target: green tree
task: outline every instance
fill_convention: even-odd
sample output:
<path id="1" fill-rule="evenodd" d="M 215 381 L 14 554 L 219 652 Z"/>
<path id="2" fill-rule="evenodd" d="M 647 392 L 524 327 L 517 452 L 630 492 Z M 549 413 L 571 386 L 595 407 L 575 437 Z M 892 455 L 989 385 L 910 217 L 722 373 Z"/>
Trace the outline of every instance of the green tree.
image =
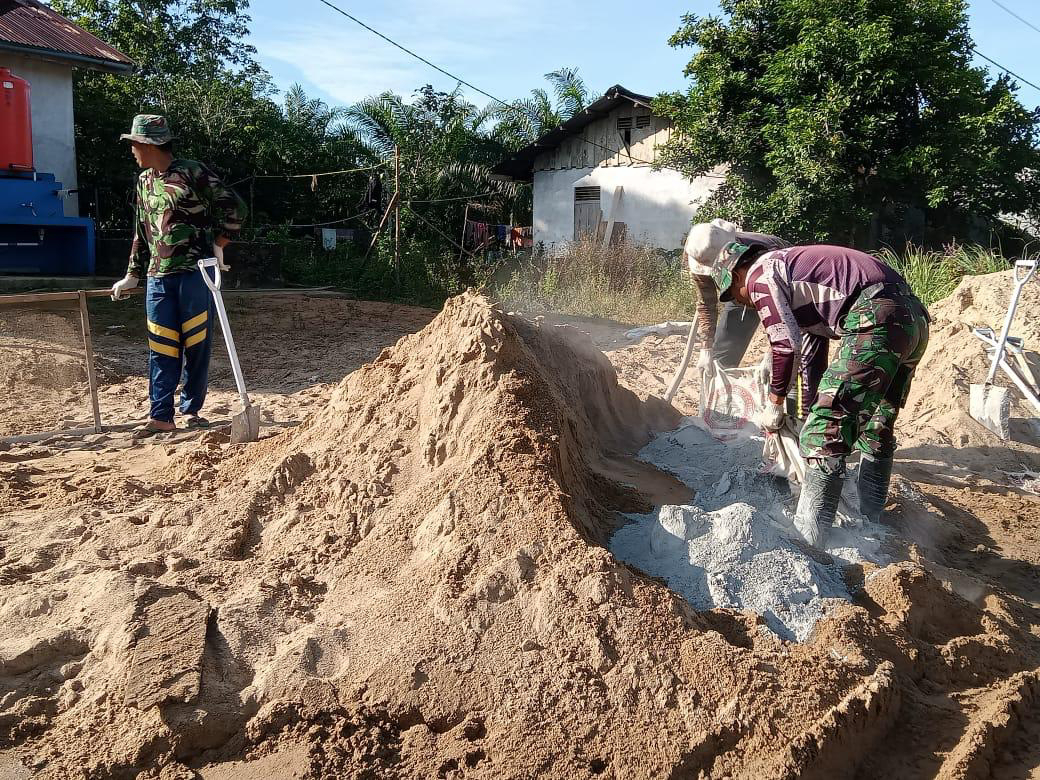
<path id="1" fill-rule="evenodd" d="M 401 157 L 402 231 L 412 245 L 424 247 L 424 270 L 428 283 L 450 290 L 453 281 L 465 285 L 474 284 L 486 269 L 477 268 L 472 260 L 465 257 L 460 265 L 456 248 L 468 202 L 480 204 L 469 212 L 471 219 L 502 223 L 530 213 L 529 191 L 516 185 L 492 180 L 490 169 L 510 151 L 494 133 L 494 109 L 482 109 L 465 100 L 458 89 L 446 94 L 427 85 L 417 91 L 410 102 L 390 92 L 365 99 L 345 110 L 346 125 L 365 148 L 368 160 L 384 162 L 390 171 L 396 151 Z"/>
<path id="2" fill-rule="evenodd" d="M 269 76 L 255 60 L 255 49 L 245 42 L 248 21 L 246 0 L 193 0 L 170 3 L 160 0 L 56 0 L 54 8 L 127 53 L 138 64 L 133 73 L 124 76 L 77 69 L 74 95 L 80 180 L 101 229 L 117 233 L 129 230 L 130 202 L 137 171 L 126 145 L 117 140 L 135 113 L 148 112 L 167 114 L 177 138 L 176 153 L 202 160 L 231 182 L 237 182 L 254 207 L 250 225 L 334 219 L 355 208 L 365 181 L 360 177 L 331 177 L 312 190 L 310 179 L 258 178 L 355 167 L 366 151 L 343 125 L 343 111 L 307 97 L 298 85 L 289 89 L 280 105 Z"/>
<path id="3" fill-rule="evenodd" d="M 656 109 L 672 119 L 679 131 L 666 147 L 663 162 L 694 176 L 723 163 L 731 166 L 725 183 L 699 212 L 698 218 L 721 215 L 796 239 L 834 240 L 866 247 L 903 240 L 914 214 L 924 217 L 925 230 L 916 237 L 934 244 L 997 227 L 1000 213 L 1023 213 L 1040 204 L 1040 181 L 1027 173 L 1040 167 L 1037 145 L 1039 112 L 1022 106 L 1011 78 L 988 79 L 985 70 L 971 65 L 972 49 L 964 0 L 722 0 L 723 17 L 687 15 L 670 44 L 697 50 L 684 71 L 693 81 L 686 92 L 662 95 Z"/>

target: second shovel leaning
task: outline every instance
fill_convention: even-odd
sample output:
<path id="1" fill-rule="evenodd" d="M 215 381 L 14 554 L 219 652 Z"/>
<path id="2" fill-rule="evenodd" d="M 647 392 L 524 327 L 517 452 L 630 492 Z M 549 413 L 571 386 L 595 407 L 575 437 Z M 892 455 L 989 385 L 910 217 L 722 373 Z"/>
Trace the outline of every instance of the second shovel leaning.
<path id="1" fill-rule="evenodd" d="M 259 434 L 260 409 L 252 404 L 247 393 L 231 330 L 221 294 L 221 270 L 216 257 L 199 259 L 198 265 L 205 281 L 213 296 L 240 400 L 242 405 L 242 410 L 232 416 L 231 439 L 232 443 L 239 443 L 257 441 Z M 213 278 L 209 272 L 209 268 L 213 268 Z"/>

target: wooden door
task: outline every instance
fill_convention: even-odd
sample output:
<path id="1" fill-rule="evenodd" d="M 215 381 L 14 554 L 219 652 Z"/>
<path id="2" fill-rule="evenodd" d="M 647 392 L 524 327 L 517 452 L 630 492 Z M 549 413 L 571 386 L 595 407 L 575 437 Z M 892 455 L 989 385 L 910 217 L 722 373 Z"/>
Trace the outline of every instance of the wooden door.
<path id="1" fill-rule="evenodd" d="M 574 193 L 574 240 L 579 241 L 586 236 L 595 238 L 598 234 L 602 217 L 600 202 L 600 187 L 576 187 Z"/>

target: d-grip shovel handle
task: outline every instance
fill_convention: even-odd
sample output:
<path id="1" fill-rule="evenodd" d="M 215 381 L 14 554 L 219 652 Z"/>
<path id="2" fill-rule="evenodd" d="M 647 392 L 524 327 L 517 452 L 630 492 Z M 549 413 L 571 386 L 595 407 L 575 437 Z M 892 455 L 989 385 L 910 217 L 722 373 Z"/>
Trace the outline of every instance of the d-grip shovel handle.
<path id="1" fill-rule="evenodd" d="M 997 370 L 1004 354 L 1007 340 L 1011 326 L 1023 288 L 1037 270 L 1037 260 L 1020 259 L 1015 262 L 1013 272 L 1013 286 L 1008 309 L 994 353 L 993 361 L 985 384 L 988 386 L 992 384 L 996 376 Z M 1025 268 L 1029 269 L 1023 277 L 1019 275 L 1019 268 Z"/>
<path id="2" fill-rule="evenodd" d="M 220 264 L 216 257 L 201 259 L 197 262 L 206 285 L 211 291 L 216 292 L 221 289 L 221 275 Z M 205 269 L 212 268 L 214 273 L 214 277 L 212 281 Z"/>

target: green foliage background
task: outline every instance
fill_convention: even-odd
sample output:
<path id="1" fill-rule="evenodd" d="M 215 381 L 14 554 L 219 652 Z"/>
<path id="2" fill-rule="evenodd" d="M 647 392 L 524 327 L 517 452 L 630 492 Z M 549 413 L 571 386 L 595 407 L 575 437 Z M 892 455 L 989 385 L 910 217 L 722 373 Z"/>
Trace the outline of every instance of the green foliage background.
<path id="1" fill-rule="evenodd" d="M 530 224 L 530 189 L 491 180 L 490 167 L 585 106 L 587 91 L 576 71 L 563 69 L 546 75 L 554 96 L 542 88 L 512 105 L 480 108 L 463 99 L 459 91 L 444 93 L 425 85 L 408 98 L 387 92 L 345 107 L 331 107 L 306 95 L 298 84 L 280 96 L 247 41 L 248 0 L 52 0 L 55 9 L 123 51 L 138 64 L 132 75 L 115 75 L 77 68 L 74 94 L 81 202 L 104 236 L 129 236 L 133 182 L 138 173 L 126 144 L 117 141 L 137 112 L 166 114 L 177 136 L 176 154 L 203 161 L 237 189 L 252 208 L 243 237 L 285 243 L 288 275 L 296 281 L 344 284 L 372 295 L 398 294 L 432 300 L 478 281 L 487 270 L 459 260 L 452 243 L 458 241 L 467 196 L 480 195 L 478 220 Z M 293 175 L 380 165 L 386 203 L 392 191 L 394 149 L 400 152 L 402 193 L 409 206 L 401 211 L 404 261 L 400 280 L 387 274 L 391 253 L 385 237 L 366 260 L 360 248 L 349 245 L 326 257 L 310 238 L 315 224 L 337 221 L 338 226 L 374 228 L 382 215 L 375 209 L 356 219 L 369 175 L 363 173 L 297 179 Z"/>
<path id="2" fill-rule="evenodd" d="M 985 70 L 971 65 L 972 47 L 964 0 L 722 0 L 722 16 L 686 16 L 671 45 L 696 49 L 685 71 L 692 81 L 687 91 L 660 96 L 656 108 L 674 120 L 679 131 L 667 149 L 666 163 L 695 176 L 723 163 L 730 166 L 726 184 L 702 210 L 700 217 L 724 216 L 796 240 L 824 240 L 866 248 L 912 240 L 936 246 L 954 239 L 988 240 L 991 231 L 1003 229 L 998 215 L 1035 211 L 1040 201 L 1040 177 L 1022 174 L 1040 169 L 1037 109 L 1023 106 L 1011 78 L 988 79 Z"/>

